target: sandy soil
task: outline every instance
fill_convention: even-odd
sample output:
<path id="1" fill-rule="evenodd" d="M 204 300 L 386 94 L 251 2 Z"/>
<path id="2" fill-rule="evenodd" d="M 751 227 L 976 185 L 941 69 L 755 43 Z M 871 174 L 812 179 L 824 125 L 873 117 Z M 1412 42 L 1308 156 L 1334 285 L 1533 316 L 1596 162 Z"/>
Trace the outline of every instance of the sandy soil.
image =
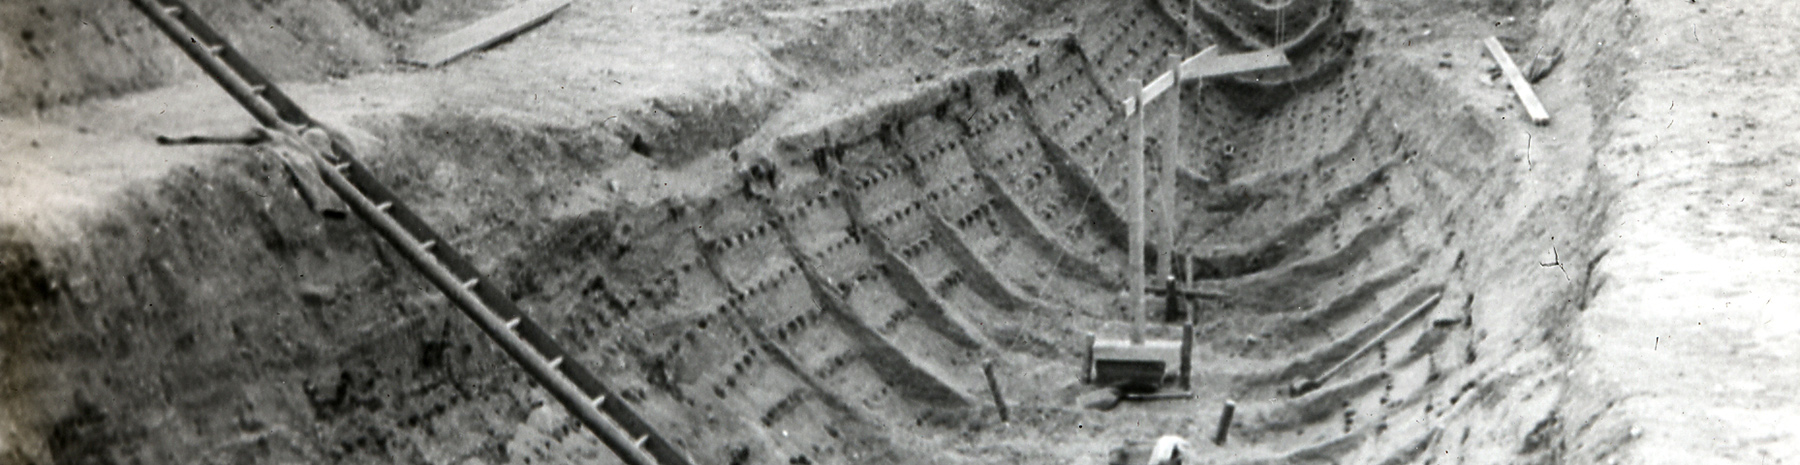
<path id="1" fill-rule="evenodd" d="M 1621 47 L 1630 66 L 1621 79 L 1632 91 L 1613 111 L 1614 133 L 1600 151 L 1600 162 L 1620 190 L 1601 243 L 1610 251 L 1597 267 L 1597 292 L 1582 318 L 1581 343 L 1588 348 L 1574 368 L 1583 383 L 1617 395 L 1618 422 L 1630 424 L 1635 446 L 1619 456 L 1620 463 L 1794 463 L 1800 452 L 1800 405 L 1796 405 L 1796 349 L 1800 347 L 1800 316 L 1796 316 L 1796 218 L 1794 212 L 1797 142 L 1793 86 L 1796 64 L 1771 57 L 1792 56 L 1797 42 L 1787 31 L 1800 16 L 1800 9 L 1784 2 L 1729 2 L 1635 1 L 1629 7 L 1639 33 Z"/>
<path id="2" fill-rule="evenodd" d="M 1221 400 L 1242 404 L 1231 444 L 1199 450 L 1205 461 L 1237 463 L 1781 463 L 1800 455 L 1793 399 L 1795 330 L 1788 250 L 1800 224 L 1778 210 L 1794 179 L 1793 96 L 1782 94 L 1796 8 L 1779 2 L 1594 2 L 1367 0 L 1291 3 L 1294 15 L 1231 16 L 1260 2 L 1210 2 L 1200 17 L 1168 16 L 1148 3 L 957 1 L 580 2 L 540 29 L 439 70 L 416 70 L 388 62 L 408 43 L 449 29 L 505 2 L 280 3 L 202 7 L 308 110 L 350 132 L 373 169 L 587 363 L 602 372 L 702 463 L 1102 463 L 1120 445 L 1169 433 L 1206 438 Z M 531 463 L 615 460 L 358 223 L 315 220 L 292 197 L 275 164 L 249 147 L 156 147 L 155 134 L 236 133 L 252 122 L 125 7 L 27 4 L 1 7 L 0 83 L 44 83 L 0 94 L 0 340 L 0 463 L 271 462 Z M 1191 302 L 1203 309 L 1197 398 L 1092 411 L 1075 406 L 1077 347 L 1085 331 L 1117 334 L 1121 315 L 1107 309 L 1120 279 L 1118 121 L 1093 107 L 1118 91 L 1104 82 L 1155 72 L 1161 50 L 1220 42 L 1290 43 L 1327 4 L 1347 8 L 1324 42 L 1293 45 L 1298 70 L 1227 82 L 1191 96 L 1190 165 L 1221 182 L 1178 186 L 1188 209 L 1177 250 L 1204 265 L 1198 285 L 1229 297 Z M 1531 127 L 1476 40 L 1497 33 L 1516 43 L 1520 58 L 1560 47 L 1566 61 L 1537 87 L 1556 122 Z M 1400 331 L 1313 394 L 1288 397 L 1290 382 L 1341 359 L 1391 323 Z M 996 359 L 1016 418 L 998 422 L 976 368 Z M 778 183 L 747 197 L 741 169 L 756 161 L 783 167 Z"/>

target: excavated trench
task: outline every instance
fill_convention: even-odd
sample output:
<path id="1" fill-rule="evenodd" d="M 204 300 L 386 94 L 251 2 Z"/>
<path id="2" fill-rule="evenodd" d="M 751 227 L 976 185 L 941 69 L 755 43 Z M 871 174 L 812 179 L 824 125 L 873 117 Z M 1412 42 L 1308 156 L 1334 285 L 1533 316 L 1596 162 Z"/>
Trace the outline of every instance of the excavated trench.
<path id="1" fill-rule="evenodd" d="M 1158 3 L 1065 7 L 1071 26 L 1021 52 L 859 108 L 850 115 L 773 137 L 764 151 L 746 152 L 740 174 L 705 194 L 634 206 L 584 208 L 581 194 L 609 187 L 582 174 L 613 162 L 592 154 L 619 148 L 606 136 L 544 130 L 498 117 L 404 117 L 365 129 L 385 140 L 369 164 L 575 353 L 700 463 L 1096 463 L 1122 444 L 1168 434 L 1208 437 L 1220 402 L 1233 398 L 1241 407 L 1227 445 L 1198 447 L 1204 461 L 1219 463 L 1429 463 L 1428 448 L 1489 450 L 1468 444 L 1476 410 L 1514 402 L 1520 377 L 1496 377 L 1483 341 L 1511 323 L 1484 322 L 1477 312 L 1524 284 L 1531 336 L 1553 345 L 1588 291 L 1579 269 L 1568 281 L 1517 278 L 1508 244 L 1535 235 L 1499 216 L 1521 181 L 1497 122 L 1403 56 L 1367 52 L 1366 32 L 1346 28 L 1349 1 L 1240 1 L 1174 8 Z M 441 463 L 613 460 L 360 223 L 317 221 L 287 198 L 278 166 L 242 157 L 175 173 L 90 229 L 82 247 L 40 249 L 10 241 L 12 326 L 38 336 L 7 343 L 39 381 L 13 386 L 72 406 L 42 411 L 45 451 L 14 453 L 57 460 L 410 461 Z M 1184 87 L 1177 184 L 1179 220 L 1173 266 L 1198 317 L 1194 399 L 1087 410 L 1075 404 L 1085 334 L 1120 335 L 1124 318 L 1115 298 L 1126 282 L 1123 81 L 1160 73 L 1166 53 L 1189 54 L 1216 43 L 1232 50 L 1281 47 L 1293 67 Z M 1571 189 L 1575 194 L 1529 209 L 1565 226 L 1594 222 L 1599 189 Z M 1526 438 L 1475 438 L 1532 460 L 1554 460 L 1555 411 Z M 994 359 L 1014 419 L 996 420 L 980 365 Z M 1560 253 L 1570 266 L 1594 256 L 1577 236 Z M 1342 363 L 1316 390 L 1292 387 Z M 1165 144 L 1151 131 L 1151 173 Z M 1158 324 L 1151 335 L 1176 338 L 1180 327 Z"/>

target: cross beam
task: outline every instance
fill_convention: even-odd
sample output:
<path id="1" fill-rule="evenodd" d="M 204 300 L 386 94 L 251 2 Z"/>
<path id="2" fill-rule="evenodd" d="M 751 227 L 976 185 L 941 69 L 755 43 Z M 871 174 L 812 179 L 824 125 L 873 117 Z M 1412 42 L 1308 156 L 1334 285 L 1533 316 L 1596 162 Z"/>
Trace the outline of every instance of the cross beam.
<path id="1" fill-rule="evenodd" d="M 1218 55 L 1218 46 L 1214 45 L 1182 61 L 1180 65 L 1180 79 L 1185 82 L 1288 67 L 1289 63 L 1282 50 L 1269 49 L 1246 53 L 1227 55 Z M 1146 103 L 1155 99 L 1171 88 L 1175 80 L 1172 74 L 1165 72 L 1152 80 L 1143 89 L 1144 99 Z M 1135 96 L 1122 100 L 1127 116 L 1135 114 L 1140 106 Z"/>

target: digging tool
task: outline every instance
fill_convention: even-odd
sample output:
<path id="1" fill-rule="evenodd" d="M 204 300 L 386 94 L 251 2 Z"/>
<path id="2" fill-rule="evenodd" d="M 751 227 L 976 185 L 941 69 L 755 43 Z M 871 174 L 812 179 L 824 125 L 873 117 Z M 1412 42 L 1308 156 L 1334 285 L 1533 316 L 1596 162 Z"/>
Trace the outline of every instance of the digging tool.
<path id="1" fill-rule="evenodd" d="M 1406 323 L 1424 314 L 1441 301 L 1442 292 L 1434 294 L 1373 338 L 1364 344 L 1355 351 L 1316 377 L 1295 382 L 1289 388 L 1290 396 L 1297 397 L 1318 389 L 1327 380 L 1349 365 L 1353 361 L 1357 359 L 1380 344 Z"/>

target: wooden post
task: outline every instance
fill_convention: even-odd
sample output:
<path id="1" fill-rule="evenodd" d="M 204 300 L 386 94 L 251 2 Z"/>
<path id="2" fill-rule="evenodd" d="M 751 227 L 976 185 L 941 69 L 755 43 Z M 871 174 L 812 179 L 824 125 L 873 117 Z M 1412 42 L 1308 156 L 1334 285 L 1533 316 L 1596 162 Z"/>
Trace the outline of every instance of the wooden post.
<path id="1" fill-rule="evenodd" d="M 1194 277 L 1196 273 L 1197 259 L 1192 253 L 1184 253 L 1184 273 L 1185 277 L 1184 282 L 1189 285 L 1191 285 L 1195 282 Z"/>
<path id="2" fill-rule="evenodd" d="M 1191 319 L 1183 325 L 1183 332 L 1182 351 L 1180 359 L 1181 383 L 1182 390 L 1192 390 L 1191 378 L 1192 366 L 1191 361 L 1194 341 L 1193 340 L 1193 323 Z"/>
<path id="3" fill-rule="evenodd" d="M 1129 118 L 1129 141 L 1127 152 L 1129 167 L 1127 191 L 1129 202 L 1128 213 L 1130 224 L 1127 276 L 1130 287 L 1129 304 L 1131 308 L 1132 326 L 1130 332 L 1130 342 L 1134 345 L 1140 345 L 1144 343 L 1143 328 L 1146 279 L 1144 250 L 1146 239 L 1145 192 L 1146 177 L 1145 158 L 1145 130 L 1143 104 L 1146 96 L 1142 80 L 1134 78 L 1128 81 L 1129 94 L 1137 96 L 1136 102 L 1132 104 L 1136 110 Z"/>
<path id="4" fill-rule="evenodd" d="M 1218 446 L 1222 446 L 1226 443 L 1228 434 L 1235 408 L 1235 402 L 1231 400 L 1227 400 L 1224 404 L 1220 419 L 1213 442 Z"/>
<path id="5" fill-rule="evenodd" d="M 994 370 L 992 359 L 983 362 L 983 369 L 995 402 L 1001 422 L 1009 422 L 1009 414 L 1007 406 L 1004 400 Z"/>
<path id="6" fill-rule="evenodd" d="M 1156 277 L 1172 277 L 1172 263 L 1174 256 L 1176 221 L 1175 209 L 1176 197 L 1176 172 L 1179 161 L 1182 114 L 1181 101 L 1181 55 L 1170 52 L 1165 59 L 1174 83 L 1163 97 L 1169 110 L 1166 130 L 1161 138 L 1161 168 L 1159 172 L 1158 199 L 1157 204 L 1160 211 L 1161 225 Z"/>
<path id="7" fill-rule="evenodd" d="M 1183 390 L 1191 390 L 1191 360 L 1194 343 L 1193 339 L 1194 315 L 1197 306 L 1189 306 L 1186 313 L 1186 320 L 1183 326 L 1182 343 L 1180 358 L 1180 382 Z M 1178 298 L 1178 294 L 1175 290 L 1174 276 L 1169 276 L 1170 286 L 1169 298 Z"/>
<path id="8" fill-rule="evenodd" d="M 1172 106 L 1168 148 L 1165 152 L 1163 171 L 1165 223 L 1164 242 L 1166 260 L 1172 261 L 1176 256 L 1174 252 L 1177 225 L 1174 219 L 1176 193 L 1175 174 L 1185 157 L 1179 157 L 1183 115 L 1183 108 L 1181 104 L 1182 61 L 1178 54 L 1170 54 L 1173 85 L 1169 93 Z M 1193 334 L 1196 306 L 1190 306 L 1186 310 L 1186 317 L 1183 329 L 1180 359 L 1180 382 L 1183 390 L 1192 390 L 1191 376 L 1192 366 Z M 1193 270 L 1193 261 L 1183 253 L 1184 267 L 1183 271 L 1191 282 Z M 1167 275 L 1170 282 L 1169 298 L 1178 298 L 1175 288 L 1175 278 L 1171 272 Z M 1199 85 L 1205 85 L 1203 80 Z"/>
<path id="9" fill-rule="evenodd" d="M 1180 321 L 1177 319 L 1181 311 L 1179 295 L 1181 294 L 1173 275 L 1167 275 L 1165 278 L 1165 301 L 1163 317 L 1163 322 L 1168 323 L 1174 323 Z"/>
<path id="10" fill-rule="evenodd" d="M 1086 333 L 1086 353 L 1080 377 L 1080 381 L 1084 384 L 1091 383 L 1093 379 L 1094 365 L 1094 347 L 1096 343 L 1096 336 L 1093 332 Z"/>

